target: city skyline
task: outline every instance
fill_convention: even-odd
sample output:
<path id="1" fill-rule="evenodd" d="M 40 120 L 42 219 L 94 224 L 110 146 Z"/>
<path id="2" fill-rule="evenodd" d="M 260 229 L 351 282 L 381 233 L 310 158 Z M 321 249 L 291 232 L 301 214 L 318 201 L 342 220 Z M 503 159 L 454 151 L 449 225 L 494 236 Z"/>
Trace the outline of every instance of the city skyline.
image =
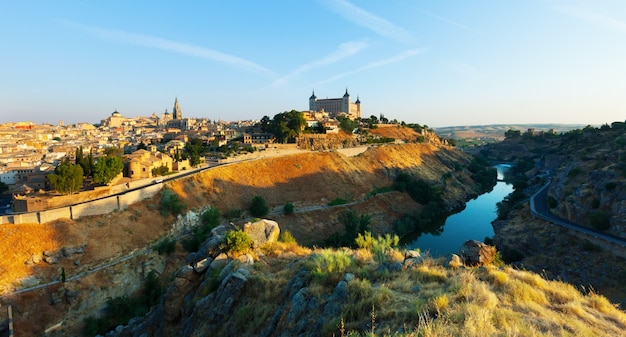
<path id="1" fill-rule="evenodd" d="M 430 3 L 408 2 L 353 2 L 341 0 L 251 2 L 237 1 L 211 3 L 121 2 L 92 3 L 80 1 L 3 3 L 0 42 L 8 47 L 1 57 L 0 68 L 4 78 L 0 87 L 0 123 L 26 121 L 38 123 L 98 123 L 116 110 L 126 117 L 147 116 L 170 111 L 177 96 L 185 116 L 218 120 L 250 120 L 291 110 L 308 110 L 308 98 L 313 90 L 319 98 L 341 97 L 346 89 L 362 101 L 362 117 L 384 114 L 388 118 L 434 126 L 537 123 L 602 124 L 626 119 L 626 101 L 622 99 L 626 75 L 622 60 L 626 58 L 626 4 L 613 0 L 589 1 L 538 0 L 505 2 L 464 2 Z"/>

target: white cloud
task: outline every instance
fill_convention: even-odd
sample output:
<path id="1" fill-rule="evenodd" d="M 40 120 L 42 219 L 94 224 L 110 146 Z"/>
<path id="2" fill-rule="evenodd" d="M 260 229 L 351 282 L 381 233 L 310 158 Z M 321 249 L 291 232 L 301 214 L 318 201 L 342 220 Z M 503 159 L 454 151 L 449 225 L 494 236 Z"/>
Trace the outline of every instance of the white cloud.
<path id="1" fill-rule="evenodd" d="M 345 0 L 325 0 L 324 2 L 335 12 L 354 24 L 368 29 L 382 36 L 402 42 L 411 42 L 413 39 L 412 35 L 407 31 L 393 24 L 388 21 L 365 10 Z"/>
<path id="2" fill-rule="evenodd" d="M 470 27 L 444 17 L 419 9 L 416 9 L 419 11 L 427 15 L 437 19 L 439 20 L 466 30 L 481 34 L 483 34 Z"/>
<path id="3" fill-rule="evenodd" d="M 327 79 L 314 83 L 311 87 L 315 87 L 325 83 L 332 82 L 350 75 L 371 69 L 381 67 L 390 64 L 396 63 L 413 56 L 425 53 L 429 50 L 426 48 L 422 48 L 420 49 L 414 49 L 405 51 L 395 56 L 385 59 L 369 63 L 363 66 L 358 68 L 351 71 L 340 73 Z"/>
<path id="4" fill-rule="evenodd" d="M 555 9 L 560 12 L 583 20 L 597 25 L 603 26 L 610 29 L 615 30 L 622 33 L 626 33 L 626 22 L 621 21 L 607 16 L 603 14 L 598 13 L 588 10 L 576 7 L 564 6 L 555 7 Z"/>
<path id="5" fill-rule="evenodd" d="M 158 49 L 195 57 L 207 59 L 223 63 L 231 64 L 238 67 L 244 68 L 269 76 L 276 75 L 268 69 L 246 59 L 206 48 L 156 37 L 147 35 L 133 33 L 117 30 L 105 29 L 81 24 L 72 22 L 63 22 L 65 25 L 87 32 L 100 38 L 127 44 Z"/>
<path id="6" fill-rule="evenodd" d="M 282 85 L 287 84 L 290 79 L 300 74 L 313 69 L 338 62 L 356 54 L 368 46 L 368 44 L 364 42 L 346 42 L 339 45 L 337 49 L 328 55 L 322 58 L 303 65 L 302 65 L 290 73 L 276 80 L 272 85 L 273 86 Z"/>

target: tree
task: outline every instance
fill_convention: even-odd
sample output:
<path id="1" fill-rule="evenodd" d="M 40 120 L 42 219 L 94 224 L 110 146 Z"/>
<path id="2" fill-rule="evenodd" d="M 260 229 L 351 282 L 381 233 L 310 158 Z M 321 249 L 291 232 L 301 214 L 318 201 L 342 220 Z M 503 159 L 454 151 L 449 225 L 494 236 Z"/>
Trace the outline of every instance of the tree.
<path id="1" fill-rule="evenodd" d="M 124 165 L 122 160 L 120 157 L 108 156 L 100 157 L 95 165 L 93 177 L 95 182 L 104 184 L 108 184 L 117 176 L 122 172 Z"/>
<path id="2" fill-rule="evenodd" d="M 137 150 L 148 150 L 148 148 L 146 144 L 142 142 L 137 145 Z"/>
<path id="3" fill-rule="evenodd" d="M 252 203 L 250 208 L 250 212 L 252 216 L 257 217 L 262 217 L 268 214 L 269 212 L 269 208 L 266 204 L 265 199 L 261 196 L 256 196 L 252 199 Z"/>
<path id="4" fill-rule="evenodd" d="M 346 117 L 339 117 L 337 118 L 340 123 L 339 128 L 340 126 L 340 129 L 347 133 L 353 133 L 353 131 L 357 128 L 358 124 L 357 122 L 350 119 Z"/>
<path id="5" fill-rule="evenodd" d="M 122 154 L 123 156 L 123 151 L 120 149 L 112 146 L 110 147 L 105 148 L 104 152 L 106 156 L 109 156 L 114 157 L 112 156 L 120 157 Z"/>
<path id="6" fill-rule="evenodd" d="M 509 129 L 509 130 L 505 132 L 505 138 L 517 138 L 521 136 L 521 131 L 519 130 Z"/>
<path id="7" fill-rule="evenodd" d="M 260 124 L 263 131 L 273 133 L 278 142 L 285 143 L 290 142 L 294 142 L 296 137 L 304 130 L 307 124 L 303 113 L 295 110 L 290 110 L 292 111 L 276 114 L 271 121 L 264 116 Z"/>
<path id="8" fill-rule="evenodd" d="M 3 182 L 0 182 L 0 194 L 3 194 L 9 190 L 9 189 L 8 185 Z"/>
<path id="9" fill-rule="evenodd" d="M 58 193 L 68 194 L 72 194 L 78 191 L 82 187 L 83 181 L 83 170 L 81 166 L 65 162 L 60 165 L 55 169 L 55 173 L 47 175 L 47 179 Z"/>
<path id="10" fill-rule="evenodd" d="M 83 149 L 81 145 L 76 151 L 75 156 L 75 164 L 80 165 L 83 170 L 84 177 L 85 176 L 92 176 L 94 168 L 94 159 L 92 154 L 91 153 L 87 156 L 84 156 Z"/>

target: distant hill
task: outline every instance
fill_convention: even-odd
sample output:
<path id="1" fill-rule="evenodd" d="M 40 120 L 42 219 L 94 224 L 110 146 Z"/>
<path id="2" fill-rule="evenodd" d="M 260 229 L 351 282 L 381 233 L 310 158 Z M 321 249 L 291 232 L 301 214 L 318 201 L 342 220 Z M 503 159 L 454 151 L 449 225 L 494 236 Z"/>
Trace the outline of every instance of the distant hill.
<path id="1" fill-rule="evenodd" d="M 446 138 L 456 139 L 459 146 L 476 146 L 503 140 L 505 132 L 512 129 L 519 130 L 523 132 L 529 129 L 534 129 L 538 131 L 545 131 L 554 130 L 557 134 L 576 129 L 583 129 L 586 125 L 580 124 L 495 124 L 491 125 L 478 125 L 456 126 L 442 127 L 434 128 L 435 132 L 441 137 Z"/>

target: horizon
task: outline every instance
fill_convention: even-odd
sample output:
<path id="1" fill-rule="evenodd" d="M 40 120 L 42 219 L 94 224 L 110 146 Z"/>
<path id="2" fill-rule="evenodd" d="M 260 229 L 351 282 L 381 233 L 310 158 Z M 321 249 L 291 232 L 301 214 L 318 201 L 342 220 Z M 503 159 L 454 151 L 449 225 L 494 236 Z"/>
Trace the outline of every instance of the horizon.
<path id="1" fill-rule="evenodd" d="M 36 124 L 85 123 L 96 124 L 116 110 L 130 118 L 172 111 L 175 97 L 179 99 L 183 116 L 216 120 L 254 120 L 291 110 L 306 111 L 312 90 L 320 98 L 341 97 L 347 88 L 352 100 L 361 99 L 364 117 L 384 115 L 388 118 L 435 127 L 511 124 L 558 124 L 599 125 L 626 120 L 626 103 L 620 90 L 626 83 L 626 70 L 621 63 L 626 56 L 626 4 L 613 0 L 571 2 L 559 0 L 493 3 L 405 3 L 400 1 L 359 3 L 342 0 L 313 0 L 305 2 L 257 3 L 234 1 L 223 3 L 130 3 L 114 1 L 104 3 L 35 1 L 4 4 L 6 17 L 0 24 L 5 32 L 0 40 L 8 49 L 0 66 L 5 79 L 0 86 L 0 123 L 31 121 Z"/>

